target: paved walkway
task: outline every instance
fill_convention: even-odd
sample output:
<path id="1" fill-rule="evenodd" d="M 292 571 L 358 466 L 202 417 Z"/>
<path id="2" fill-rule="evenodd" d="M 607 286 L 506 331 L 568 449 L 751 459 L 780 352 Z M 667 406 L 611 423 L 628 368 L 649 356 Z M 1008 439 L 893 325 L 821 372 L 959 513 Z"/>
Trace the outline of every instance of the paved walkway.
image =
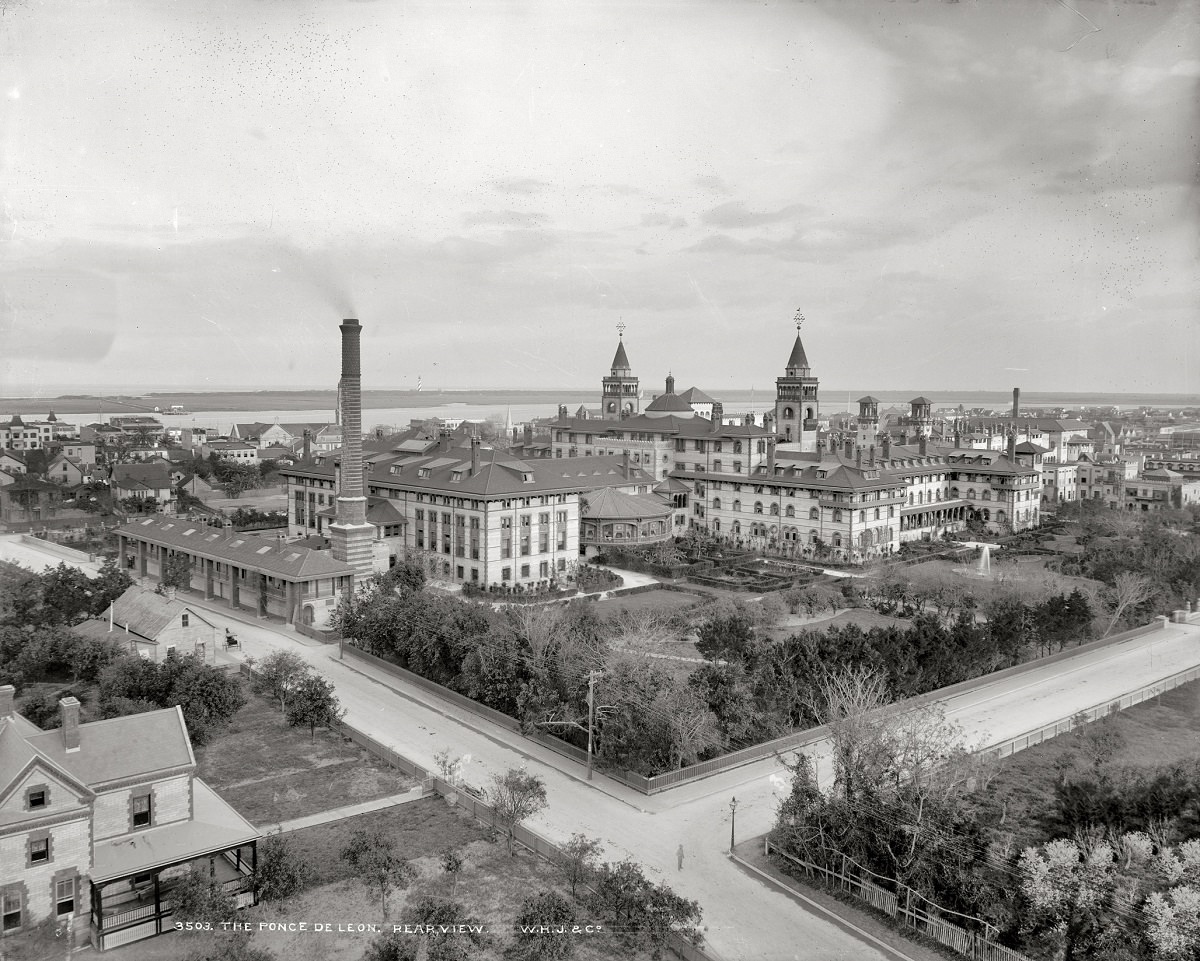
<path id="1" fill-rule="evenodd" d="M 321 824 L 342 820 L 353 816 L 384 809 L 419 800 L 424 796 L 421 786 L 418 785 L 407 792 L 336 808 L 275 824 L 261 824 L 256 826 L 265 834 L 277 831 L 288 832 Z"/>

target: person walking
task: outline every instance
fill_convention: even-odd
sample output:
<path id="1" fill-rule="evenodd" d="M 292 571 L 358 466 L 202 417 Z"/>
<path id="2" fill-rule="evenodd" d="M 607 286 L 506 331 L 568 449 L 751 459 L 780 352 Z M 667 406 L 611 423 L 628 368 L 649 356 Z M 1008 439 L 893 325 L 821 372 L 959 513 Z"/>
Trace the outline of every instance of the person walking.
<path id="1" fill-rule="evenodd" d="M 684 849 L 682 843 L 680 843 L 677 849 L 676 855 L 678 870 L 682 871 L 684 859 Z"/>

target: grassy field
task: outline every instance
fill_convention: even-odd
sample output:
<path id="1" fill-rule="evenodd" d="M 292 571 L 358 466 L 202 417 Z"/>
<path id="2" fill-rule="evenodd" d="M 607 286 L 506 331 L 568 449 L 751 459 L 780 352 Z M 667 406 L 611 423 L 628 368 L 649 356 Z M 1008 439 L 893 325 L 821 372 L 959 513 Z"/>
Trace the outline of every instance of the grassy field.
<path id="1" fill-rule="evenodd" d="M 1018 848 L 1041 842 L 1044 813 L 1053 802 L 1055 785 L 1061 772 L 1083 774 L 1092 766 L 1080 737 L 1073 733 L 1062 735 L 1004 759 L 999 774 L 979 796 L 979 815 L 988 824 L 998 824 L 1002 817 L 1004 826 L 1015 834 Z M 1200 757 L 1200 682 L 1194 682 L 1176 688 L 1156 698 L 1121 712 L 1109 720 L 1120 734 L 1120 745 L 1106 765 L 1110 769 L 1129 768 L 1150 769 Z"/>
<path id="2" fill-rule="evenodd" d="M 431 798 L 291 834 L 299 850 L 318 872 L 310 887 L 284 904 L 265 904 L 244 913 L 243 918 L 256 926 L 260 922 L 282 925 L 309 924 L 309 931 L 264 931 L 253 935 L 252 944 L 288 961 L 358 961 L 377 934 L 370 931 L 336 931 L 337 926 L 375 925 L 382 931 L 403 919 L 407 902 L 424 895 L 461 902 L 471 916 L 487 926 L 489 942 L 482 949 L 466 945 L 471 961 L 499 961 L 511 936 L 511 925 L 525 897 L 550 888 L 570 898 L 554 866 L 526 851 L 510 858 L 502 841 L 495 841 L 473 819 L 438 798 Z M 376 896 L 342 867 L 339 852 L 355 828 L 378 825 L 398 840 L 398 849 L 419 873 L 409 890 L 392 892 L 386 920 Z M 154 961 L 166 957 L 183 957 L 192 951 L 212 949 L 215 939 L 210 935 L 171 935 L 121 948 L 122 961 Z M 613 959 L 648 960 L 649 950 L 618 944 L 610 933 L 581 934 L 573 956 L 580 961 L 609 961 Z M 452 846 L 464 862 L 456 882 L 441 869 L 440 854 Z M 589 912 L 577 903 L 578 920 L 586 924 Z M 315 923 L 333 925 L 329 933 L 310 930 Z"/>
<path id="3" fill-rule="evenodd" d="M 417 782 L 373 757 L 338 734 L 319 728 L 312 743 L 307 729 L 287 727 L 276 703 L 251 693 L 247 703 L 209 745 L 196 748 L 198 775 L 253 824 L 270 824 L 407 791 Z"/>
<path id="4" fill-rule="evenodd" d="M 595 602 L 597 614 L 605 618 L 610 618 L 624 612 L 661 611 L 667 614 L 692 607 L 701 602 L 702 598 L 696 595 L 675 591 L 655 590 L 632 595 L 611 597 Z"/>

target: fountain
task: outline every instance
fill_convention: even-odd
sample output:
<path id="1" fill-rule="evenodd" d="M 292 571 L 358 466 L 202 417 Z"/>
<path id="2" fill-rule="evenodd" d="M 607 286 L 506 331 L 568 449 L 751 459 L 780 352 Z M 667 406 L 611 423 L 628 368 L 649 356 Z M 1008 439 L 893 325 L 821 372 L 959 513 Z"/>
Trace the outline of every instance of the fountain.
<path id="1" fill-rule="evenodd" d="M 981 546 L 981 552 L 976 569 L 976 575 L 982 577 L 990 576 L 991 572 L 990 565 L 990 553 L 992 545 L 984 542 Z"/>

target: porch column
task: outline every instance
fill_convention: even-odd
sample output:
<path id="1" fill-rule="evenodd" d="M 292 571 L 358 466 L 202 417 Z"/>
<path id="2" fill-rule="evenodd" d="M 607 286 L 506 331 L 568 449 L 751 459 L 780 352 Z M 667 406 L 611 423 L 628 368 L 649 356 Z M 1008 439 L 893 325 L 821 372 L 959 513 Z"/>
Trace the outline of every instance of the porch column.
<path id="1" fill-rule="evenodd" d="M 230 574 L 230 583 L 229 606 L 232 608 L 238 608 L 240 603 L 240 591 L 238 575 L 238 569 L 231 562 L 229 566 Z"/>
<path id="2" fill-rule="evenodd" d="M 298 585 L 292 581 L 285 581 L 285 588 L 286 599 L 285 604 L 285 623 L 290 624 L 295 623 L 295 615 L 297 599 L 297 591 Z"/>
<path id="3" fill-rule="evenodd" d="M 138 567 L 139 577 L 143 578 L 147 576 L 147 546 L 145 541 L 138 540 Z"/>
<path id="4" fill-rule="evenodd" d="M 117 565 L 120 570 L 124 571 L 126 567 L 126 540 L 124 535 L 118 534 L 117 539 L 118 543 L 117 548 Z"/>
<path id="5" fill-rule="evenodd" d="M 205 577 L 205 599 L 210 601 L 213 597 L 213 566 L 214 562 L 210 559 L 204 559 L 202 560 Z"/>
<path id="6" fill-rule="evenodd" d="M 256 574 L 257 593 L 256 616 L 261 619 L 267 617 L 268 611 L 267 598 L 266 594 L 267 588 L 267 576 L 261 573 Z"/>
<path id="7" fill-rule="evenodd" d="M 156 929 L 159 934 L 163 933 L 159 876 L 159 872 L 155 871 L 153 875 L 154 883 L 155 907 Z"/>

